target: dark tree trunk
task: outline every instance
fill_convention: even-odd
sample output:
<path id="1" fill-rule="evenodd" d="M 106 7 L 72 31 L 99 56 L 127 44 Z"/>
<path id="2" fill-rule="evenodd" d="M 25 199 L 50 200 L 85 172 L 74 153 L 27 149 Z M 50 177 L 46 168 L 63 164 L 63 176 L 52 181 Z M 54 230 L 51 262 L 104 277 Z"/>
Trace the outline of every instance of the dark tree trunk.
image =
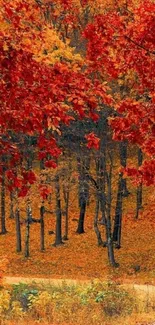
<path id="1" fill-rule="evenodd" d="M 1 186 L 1 232 L 0 234 L 5 234 L 7 233 L 6 226 L 6 219 L 5 204 L 5 168 L 3 165 L 2 169 L 2 173 Z"/>
<path id="2" fill-rule="evenodd" d="M 40 170 L 45 169 L 44 159 L 41 159 L 40 162 Z"/>
<path id="3" fill-rule="evenodd" d="M 106 173 L 107 183 L 107 203 L 106 216 L 107 214 L 106 221 L 106 225 L 105 223 L 106 231 L 106 239 L 107 243 L 108 257 L 110 265 L 114 267 L 118 267 L 120 265 L 115 261 L 114 250 L 114 245 L 112 233 L 111 216 L 111 209 L 112 191 L 111 185 L 112 181 L 112 177 L 113 159 L 110 153 L 109 155 L 110 159 L 110 169 L 109 173 Z"/>
<path id="4" fill-rule="evenodd" d="M 17 252 L 21 252 L 22 250 L 21 236 L 21 232 L 20 217 L 20 213 L 19 208 L 17 208 L 15 214 L 16 230 L 16 250 Z"/>
<path id="5" fill-rule="evenodd" d="M 98 243 L 98 246 L 102 246 L 104 245 L 101 235 L 101 233 L 98 227 L 98 217 L 99 215 L 100 203 L 97 195 L 96 202 L 95 216 L 94 219 L 94 230 L 96 234 Z"/>
<path id="6" fill-rule="evenodd" d="M 63 192 L 65 204 L 65 230 L 63 238 L 63 240 L 68 240 L 68 232 L 69 216 L 69 199 L 70 193 L 69 188 L 68 184 L 69 185 L 68 183 L 66 188 L 66 186 L 63 186 Z"/>
<path id="7" fill-rule="evenodd" d="M 14 212 L 13 207 L 14 209 L 13 200 L 13 193 L 11 190 L 10 195 L 10 217 L 9 215 L 10 219 L 14 219 Z"/>
<path id="8" fill-rule="evenodd" d="M 25 257 L 29 257 L 30 255 L 29 245 L 30 235 L 30 224 L 29 220 L 26 220 L 26 225 L 25 240 Z"/>
<path id="9" fill-rule="evenodd" d="M 136 207 L 136 213 L 135 218 L 138 219 L 139 214 L 139 210 L 142 209 L 142 183 L 138 185 L 136 195 L 137 200 L 136 204 L 137 202 Z M 142 164 L 143 160 L 143 155 L 141 149 L 138 149 L 138 166 L 139 168 Z"/>
<path id="10" fill-rule="evenodd" d="M 125 168 L 127 164 L 127 143 L 126 141 L 122 141 L 122 143 L 121 141 L 119 145 L 120 153 L 120 160 L 121 166 L 123 166 Z M 124 177 L 122 180 L 122 194 L 124 197 L 128 197 L 130 193 L 127 188 L 127 181 Z"/>
<path id="11" fill-rule="evenodd" d="M 61 205 L 60 190 L 59 175 L 57 174 L 55 178 L 55 184 L 56 200 L 56 233 L 55 244 L 53 245 L 57 246 L 62 244 L 63 243 L 62 240 L 62 216 Z"/>
<path id="12" fill-rule="evenodd" d="M 106 167 L 105 162 L 105 149 L 104 147 L 102 154 L 96 160 L 96 172 L 97 176 L 98 192 L 99 192 L 98 195 L 105 194 L 105 171 Z M 106 204 L 106 200 L 102 198 L 99 205 L 101 210 L 102 216 L 101 221 L 100 219 L 99 223 L 105 225 L 105 214 Z"/>
<path id="13" fill-rule="evenodd" d="M 64 210 L 65 218 L 65 226 L 63 240 L 68 240 L 69 222 L 69 204 L 70 194 L 71 176 L 72 170 L 71 157 L 71 153 L 69 150 L 68 157 L 68 167 L 66 171 L 67 175 L 68 176 L 64 178 L 64 182 L 67 182 L 63 184 L 63 194 L 65 205 L 65 212 Z M 65 173 L 64 171 L 64 175 L 65 177 Z"/>
<path id="14" fill-rule="evenodd" d="M 118 187 L 117 197 L 115 213 L 114 226 L 113 237 L 113 241 L 116 242 L 116 248 L 120 248 L 121 246 L 121 239 L 122 221 L 122 212 L 123 196 L 123 188 L 124 184 L 123 181 L 122 174 L 121 172 L 119 176 Z"/>
<path id="15" fill-rule="evenodd" d="M 78 223 L 78 227 L 76 232 L 79 234 L 81 234 L 85 232 L 84 229 L 84 223 L 86 208 L 86 200 L 84 196 L 82 198 L 81 196 L 80 209 L 80 214 Z"/>
<path id="16" fill-rule="evenodd" d="M 41 251 L 44 251 L 45 249 L 45 238 L 44 223 L 44 218 L 45 208 L 43 204 L 40 208 L 40 247 Z"/>
<path id="17" fill-rule="evenodd" d="M 80 211 L 78 225 L 76 233 L 81 234 L 85 232 L 84 229 L 84 225 L 86 210 L 88 197 L 89 191 L 88 179 L 87 175 L 89 170 L 90 158 L 83 159 L 79 158 L 78 159 L 78 164 L 80 164 L 79 169 L 80 174 L 79 175 L 79 203 Z"/>
<path id="18" fill-rule="evenodd" d="M 30 225 L 32 221 L 32 212 L 30 206 L 28 206 L 27 209 L 27 214 L 26 225 L 25 240 L 25 257 L 29 257 L 30 255 L 30 246 L 29 248 L 30 244 Z"/>

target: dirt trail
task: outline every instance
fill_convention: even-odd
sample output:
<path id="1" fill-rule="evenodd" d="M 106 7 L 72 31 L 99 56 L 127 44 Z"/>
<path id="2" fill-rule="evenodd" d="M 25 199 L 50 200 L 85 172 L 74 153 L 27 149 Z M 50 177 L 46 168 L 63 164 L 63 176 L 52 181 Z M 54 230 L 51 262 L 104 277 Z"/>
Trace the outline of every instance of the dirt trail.
<path id="1" fill-rule="evenodd" d="M 6 284 L 16 284 L 23 283 L 30 284 L 33 282 L 41 284 L 59 286 L 63 285 L 65 283 L 68 285 L 88 284 L 92 282 L 93 281 L 87 280 L 65 279 L 49 278 L 45 278 L 21 277 L 11 277 L 7 276 L 3 278 L 3 283 Z"/>

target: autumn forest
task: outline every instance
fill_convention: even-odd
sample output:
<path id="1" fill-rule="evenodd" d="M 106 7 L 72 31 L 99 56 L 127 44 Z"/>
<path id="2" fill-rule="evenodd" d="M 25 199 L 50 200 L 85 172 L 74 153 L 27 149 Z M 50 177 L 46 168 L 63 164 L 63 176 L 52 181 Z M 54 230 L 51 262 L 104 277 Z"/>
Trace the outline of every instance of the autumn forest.
<path id="1" fill-rule="evenodd" d="M 1 325 L 29 324 L 64 325 L 86 324 L 103 325 L 127 324 L 152 325 L 155 320 L 155 224 L 154 218 L 155 200 L 154 186 L 155 182 L 155 6 L 154 0 L 13 0 L 0 0 L 0 207 L 0 320 Z M 139 290 L 153 292 L 144 297 Z M 48 278 L 55 283 L 48 284 Z"/>

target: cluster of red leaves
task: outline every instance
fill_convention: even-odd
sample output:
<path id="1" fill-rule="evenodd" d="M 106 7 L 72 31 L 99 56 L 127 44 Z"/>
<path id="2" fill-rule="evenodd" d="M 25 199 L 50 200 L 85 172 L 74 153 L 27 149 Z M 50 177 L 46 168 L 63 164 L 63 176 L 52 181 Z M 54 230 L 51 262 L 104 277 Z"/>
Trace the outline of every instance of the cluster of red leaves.
<path id="1" fill-rule="evenodd" d="M 88 141 L 87 146 L 89 149 L 92 148 L 96 149 L 97 150 L 99 149 L 100 141 L 100 139 L 92 132 L 85 136 L 85 137 L 87 140 Z"/>
<path id="2" fill-rule="evenodd" d="M 12 170 L 7 170 L 6 172 L 7 184 L 8 182 L 7 186 L 10 191 L 17 190 L 19 198 L 20 197 L 24 197 L 28 192 L 30 186 L 35 183 L 37 178 L 36 177 L 35 173 L 31 170 L 25 171 L 27 170 L 22 170 L 20 176 L 17 176 L 16 172 Z"/>

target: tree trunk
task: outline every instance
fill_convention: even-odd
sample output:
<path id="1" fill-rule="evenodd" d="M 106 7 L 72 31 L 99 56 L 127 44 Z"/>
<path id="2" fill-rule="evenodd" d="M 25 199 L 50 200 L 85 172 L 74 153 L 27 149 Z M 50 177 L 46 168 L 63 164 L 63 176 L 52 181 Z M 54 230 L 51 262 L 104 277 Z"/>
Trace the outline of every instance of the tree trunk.
<path id="1" fill-rule="evenodd" d="M 122 165 L 125 169 L 127 162 L 127 143 L 126 141 L 122 141 L 122 143 L 121 141 L 119 145 L 120 153 L 120 159 L 121 167 Z M 130 193 L 127 188 L 127 181 L 124 177 L 122 180 L 122 194 L 124 197 L 128 197 Z"/>
<path id="2" fill-rule="evenodd" d="M 30 232 L 30 224 L 29 220 L 26 220 L 26 226 L 25 241 L 25 257 L 29 257 L 30 255 L 29 246 Z"/>
<path id="3" fill-rule="evenodd" d="M 121 172 L 119 176 L 118 187 L 117 197 L 115 213 L 114 226 L 113 237 L 113 241 L 116 242 L 115 248 L 119 248 L 121 247 L 121 239 L 122 221 L 122 212 L 123 196 L 123 188 L 124 184 L 123 181 L 122 174 Z"/>
<path id="4" fill-rule="evenodd" d="M 57 246 L 63 244 L 62 239 L 62 216 L 61 205 L 60 192 L 59 175 L 57 174 L 55 178 L 55 183 L 56 199 L 56 233 L 55 244 L 53 245 Z"/>
<path id="5" fill-rule="evenodd" d="M 65 230 L 63 238 L 63 240 L 68 240 L 68 231 L 69 215 L 69 199 L 70 193 L 68 183 L 67 185 L 67 189 L 64 185 L 63 188 L 63 192 L 65 204 Z"/>
<path id="6" fill-rule="evenodd" d="M 79 175 L 79 202 L 80 212 L 78 224 L 77 231 L 75 231 L 79 234 L 81 234 L 85 232 L 84 229 L 84 224 L 86 211 L 88 196 L 89 190 L 88 179 L 87 175 L 89 170 L 89 167 L 88 169 L 90 158 L 87 159 L 83 158 L 85 159 L 78 158 L 78 164 L 80 164 L 79 169 L 80 174 Z"/>
<path id="7" fill-rule="evenodd" d="M 6 167 L 2 166 L 2 173 L 1 188 L 1 232 L 0 234 L 5 234 L 7 233 L 6 226 L 6 219 L 5 204 L 5 168 Z"/>
<path id="8" fill-rule="evenodd" d="M 94 224 L 94 229 L 97 237 L 98 245 L 99 246 L 103 246 L 104 243 L 103 243 L 102 239 L 101 234 L 98 227 L 98 219 L 100 204 L 98 197 L 96 199 L 96 207 L 95 211 Z"/>
<path id="9" fill-rule="evenodd" d="M 44 251 L 45 249 L 45 238 L 44 223 L 44 218 L 45 208 L 43 204 L 40 209 L 40 247 L 41 251 Z"/>
<path id="10" fill-rule="evenodd" d="M 29 245 L 30 239 L 30 225 L 32 221 L 32 212 L 30 207 L 28 204 L 27 211 L 26 227 L 25 238 L 25 257 L 29 257 L 30 255 L 30 250 L 29 246 L 31 245 Z"/>
<path id="11" fill-rule="evenodd" d="M 14 208 L 13 203 L 13 193 L 11 190 L 10 195 L 10 217 L 9 215 L 10 219 L 14 219 L 14 213 L 13 206 Z"/>
<path id="12" fill-rule="evenodd" d="M 102 150 L 103 150 L 101 154 L 100 152 L 100 158 L 99 156 L 96 160 L 96 166 L 97 182 L 99 190 L 99 196 L 103 194 L 105 195 L 105 171 L 106 167 L 105 158 L 105 149 L 103 146 Z M 99 223 L 105 225 L 105 214 L 106 204 L 106 200 L 102 198 L 100 201 L 100 207 L 102 215 L 102 217 Z"/>
<path id="13" fill-rule="evenodd" d="M 136 209 L 136 213 L 135 218 L 138 219 L 139 214 L 139 210 L 142 209 L 142 183 L 140 183 L 137 188 L 136 196 L 137 200 Z M 139 168 L 142 164 L 143 160 L 143 155 L 141 150 L 139 147 L 138 152 L 138 166 Z"/>
<path id="14" fill-rule="evenodd" d="M 22 251 L 21 236 L 21 232 L 20 217 L 20 213 L 19 208 L 17 208 L 15 214 L 16 230 L 16 250 L 17 252 L 21 252 Z"/>
<path id="15" fill-rule="evenodd" d="M 107 203 L 106 216 L 107 214 L 106 221 L 106 225 L 105 223 L 106 231 L 106 239 L 107 243 L 108 257 L 110 265 L 114 267 L 118 267 L 120 265 L 115 261 L 114 250 L 114 246 L 112 233 L 111 220 L 111 209 L 112 191 L 111 184 L 112 180 L 112 176 L 113 160 L 111 155 L 109 153 L 110 159 L 111 161 L 109 174 L 107 173 L 106 172 L 107 184 Z"/>
<path id="16" fill-rule="evenodd" d="M 81 234 L 85 232 L 84 229 L 84 223 L 86 208 L 86 200 L 84 196 L 84 194 L 83 197 L 81 197 L 80 205 L 81 203 L 80 210 L 80 214 L 78 223 L 78 227 L 76 232 L 79 234 Z"/>

